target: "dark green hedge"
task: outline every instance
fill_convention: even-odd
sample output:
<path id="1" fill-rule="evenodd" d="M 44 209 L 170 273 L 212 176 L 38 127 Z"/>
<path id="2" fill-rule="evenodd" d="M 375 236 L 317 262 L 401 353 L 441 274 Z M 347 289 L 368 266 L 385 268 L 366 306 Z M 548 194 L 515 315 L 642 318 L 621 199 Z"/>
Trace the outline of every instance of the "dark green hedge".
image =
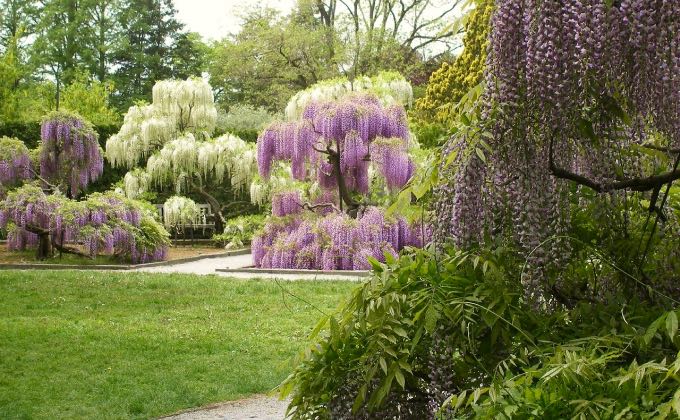
<path id="1" fill-rule="evenodd" d="M 258 135 L 258 130 L 239 130 L 231 129 L 223 130 L 217 129 L 214 134 L 214 138 L 220 136 L 228 132 L 229 133 L 238 137 L 247 142 L 251 142 L 253 143 L 257 141 Z"/>

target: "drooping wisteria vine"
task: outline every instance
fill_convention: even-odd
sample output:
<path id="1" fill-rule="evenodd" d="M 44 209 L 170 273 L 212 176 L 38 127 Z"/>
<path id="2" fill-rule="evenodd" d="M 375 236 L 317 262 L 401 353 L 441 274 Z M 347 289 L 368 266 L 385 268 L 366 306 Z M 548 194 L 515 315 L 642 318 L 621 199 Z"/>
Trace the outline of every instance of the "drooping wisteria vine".
<path id="1" fill-rule="evenodd" d="M 172 227 L 188 225 L 193 225 L 199 213 L 199 209 L 194 201 L 186 197 L 174 196 L 165 201 L 163 208 L 163 219 L 166 227 Z"/>
<path id="2" fill-rule="evenodd" d="M 8 193 L 7 198 L 0 203 L 0 227 L 8 231 L 8 249 L 13 250 L 21 250 L 41 244 L 49 248 L 54 247 L 59 250 L 92 257 L 102 254 L 114 255 L 134 263 L 141 263 L 164 259 L 169 244 L 167 231 L 154 219 L 152 210 L 139 207 L 139 204 L 113 192 L 92 194 L 82 201 L 71 200 L 60 194 L 47 195 L 39 186 L 28 184 Z"/>
<path id="3" fill-rule="evenodd" d="M 32 164 L 28 149 L 23 142 L 17 139 L 2 136 L 0 139 L 0 188 L 0 193 L 4 195 L 3 191 L 14 186 L 21 181 L 32 178 L 33 174 Z"/>
<path id="4" fill-rule="evenodd" d="M 49 114 L 43 119 L 41 127 L 40 162 L 40 176 L 49 183 L 58 187 L 63 191 L 70 193 L 71 197 L 75 197 L 90 183 L 98 178 L 103 173 L 103 154 L 98 142 L 98 136 L 90 124 L 75 114 L 61 111 L 57 111 Z"/>
<path id="5" fill-rule="evenodd" d="M 384 177 L 388 188 L 394 191 L 404 186 L 413 173 L 414 165 L 409 156 L 409 134 L 405 112 L 401 106 L 384 107 L 376 96 L 362 93 L 349 93 L 337 101 L 313 102 L 306 107 L 300 120 L 273 124 L 264 131 L 258 140 L 257 149 L 257 160 L 260 177 L 268 180 L 274 161 L 290 161 L 293 178 L 301 181 L 316 180 L 322 189 L 338 189 L 344 205 L 351 207 L 357 204 L 352 198 L 352 193 L 369 194 L 369 163 L 373 164 Z"/>
<path id="6" fill-rule="evenodd" d="M 225 218 L 222 212 L 224 206 L 216 197 L 215 190 L 219 189 L 228 194 L 234 195 L 246 193 L 256 170 L 254 145 L 230 134 L 211 139 L 215 127 L 216 111 L 211 86 L 201 79 L 191 78 L 185 81 L 167 80 L 156 82 L 153 91 L 153 103 L 145 106 L 133 106 L 128 110 L 121 130 L 106 142 L 106 154 L 112 165 L 132 169 L 124 178 L 125 194 L 132 199 L 154 188 L 160 189 L 171 188 L 178 194 L 197 194 L 210 204 L 215 215 L 216 232 L 222 232 Z"/>
<path id="7" fill-rule="evenodd" d="M 383 210 L 371 204 L 370 197 L 377 190 L 386 196 L 400 190 L 413 175 L 416 166 L 410 156 L 411 138 L 403 106 L 391 101 L 382 100 L 374 94 L 363 92 L 347 92 L 336 86 L 336 90 L 324 85 L 332 93 L 322 94 L 313 90 L 320 99 L 314 100 L 301 94 L 293 99 L 306 104 L 297 120 L 273 123 L 259 136 L 257 147 L 257 160 L 260 179 L 273 181 L 274 187 L 258 182 L 251 184 L 251 196 L 261 201 L 270 194 L 272 202 L 272 218 L 261 233 L 253 239 L 254 264 L 259 267 L 337 270 L 365 269 L 369 267 L 368 256 L 384 262 L 386 253 L 396 255 L 404 246 L 422 246 L 432 235 L 420 222 L 408 223 L 405 218 L 398 216 L 387 217 Z"/>
<path id="8" fill-rule="evenodd" d="M 382 208 L 370 207 L 357 220 L 343 213 L 331 212 L 323 217 L 298 217 L 271 220 L 265 227 L 261 235 L 254 237 L 252 243 L 253 261 L 256 267 L 267 268 L 333 270 L 357 270 L 370 269 L 369 257 L 384 262 L 386 253 L 396 256 L 399 250 L 406 246 L 421 247 L 431 238 L 431 231 L 418 223 L 409 223 L 402 217 L 386 217 Z"/>
<path id="9" fill-rule="evenodd" d="M 509 234 L 530 259 L 525 280 L 530 297 L 541 294 L 542 271 L 568 253 L 568 244 L 555 239 L 547 246 L 540 246 L 549 236 L 560 236 L 569 222 L 568 188 L 574 184 L 611 197 L 631 191 L 658 191 L 663 185 L 680 178 L 676 148 L 680 145 L 680 2 L 672 0 L 497 0 L 492 22 L 481 128 L 475 132 L 463 131 L 451 140 L 447 152 L 454 164 L 447 182 L 440 188 L 437 209 L 440 240 L 448 236 L 460 245 L 467 246 L 501 234 Z M 635 150 L 651 146 L 669 154 L 671 164 L 663 166 Z M 474 148 L 481 148 L 486 143 L 486 154 L 462 152 Z"/>

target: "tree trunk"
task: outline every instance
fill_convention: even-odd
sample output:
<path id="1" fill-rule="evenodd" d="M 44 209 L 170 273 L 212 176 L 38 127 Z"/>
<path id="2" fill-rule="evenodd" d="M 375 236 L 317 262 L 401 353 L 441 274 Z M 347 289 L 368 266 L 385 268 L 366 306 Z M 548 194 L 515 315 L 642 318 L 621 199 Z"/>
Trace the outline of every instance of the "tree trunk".
<path id="1" fill-rule="evenodd" d="M 333 166 L 333 171 L 336 177 L 338 184 L 338 188 L 340 200 L 340 206 L 342 211 L 342 203 L 344 202 L 347 206 L 347 213 L 351 218 L 356 218 L 358 214 L 359 203 L 351 197 L 350 191 L 347 188 L 345 180 L 341 170 L 340 159 L 339 153 L 330 153 L 329 157 Z"/>
<path id="2" fill-rule="evenodd" d="M 42 232 L 38 234 L 39 238 L 39 243 L 36 252 L 36 259 L 40 261 L 46 260 L 51 254 L 52 250 L 50 236 L 49 232 Z"/>
<path id="3" fill-rule="evenodd" d="M 200 186 L 196 188 L 197 192 L 203 197 L 205 198 L 212 208 L 214 214 L 215 232 L 216 234 L 220 234 L 224 233 L 224 227 L 226 222 L 222 213 L 222 209 L 220 204 L 215 197 L 214 197 L 206 191 Z"/>
<path id="4" fill-rule="evenodd" d="M 36 259 L 41 261 L 47 259 L 51 254 L 52 249 L 51 244 L 50 231 L 37 226 L 30 225 L 26 225 L 24 229 L 29 232 L 37 235 L 39 240 L 37 249 L 36 250 Z"/>

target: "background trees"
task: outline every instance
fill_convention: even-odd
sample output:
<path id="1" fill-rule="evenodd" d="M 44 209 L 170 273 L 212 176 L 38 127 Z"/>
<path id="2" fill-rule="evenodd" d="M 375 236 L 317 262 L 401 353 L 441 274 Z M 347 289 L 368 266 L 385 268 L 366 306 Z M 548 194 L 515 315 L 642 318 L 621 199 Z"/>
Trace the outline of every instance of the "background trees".
<path id="1" fill-rule="evenodd" d="M 3 70 L 0 82 L 0 94 L 3 104 L 11 102 L 13 106 L 4 106 L 0 117 L 5 120 L 36 120 L 45 112 L 64 106 L 63 100 L 64 90 L 73 83 L 87 84 L 95 80 L 107 87 L 112 102 L 120 111 L 140 99 L 149 100 L 153 83 L 157 80 L 174 77 L 200 76 L 204 68 L 205 47 L 197 35 L 188 33 L 175 17 L 176 12 L 170 0 L 37 0 L 25 2 L 2 0 L 0 4 L 0 54 Z M 73 111 L 84 111 L 83 107 L 74 110 L 72 102 L 65 105 Z M 104 99 L 98 90 L 99 101 Z M 37 107 L 42 112 L 32 112 Z M 88 100 L 95 100 L 93 94 Z"/>

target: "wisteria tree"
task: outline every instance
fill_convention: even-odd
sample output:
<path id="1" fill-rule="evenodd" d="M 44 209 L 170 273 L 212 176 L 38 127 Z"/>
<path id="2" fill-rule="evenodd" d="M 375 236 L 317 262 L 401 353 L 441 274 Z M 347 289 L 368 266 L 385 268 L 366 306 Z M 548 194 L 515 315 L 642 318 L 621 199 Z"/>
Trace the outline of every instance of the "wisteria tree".
<path id="1" fill-rule="evenodd" d="M 142 207 L 139 203 L 114 193 L 94 194 L 81 201 L 75 199 L 82 190 L 101 175 L 103 167 L 102 152 L 97 140 L 97 136 L 90 124 L 75 114 L 58 112 L 49 114 L 42 122 L 40 147 L 32 154 L 23 143 L 14 139 L 0 138 L 0 187 L 9 191 L 0 203 L 0 228 L 7 229 L 9 250 L 20 250 L 35 246 L 37 259 L 45 259 L 52 254 L 53 249 L 82 256 L 93 257 L 101 253 L 114 255 L 136 262 L 163 259 L 168 245 L 168 235 L 161 225 L 155 221 L 151 210 Z M 23 183 L 35 177 L 37 183 Z M 31 155 L 35 157 L 36 163 L 31 161 Z M 39 166 L 39 171 L 34 170 L 34 166 Z"/>
<path id="2" fill-rule="evenodd" d="M 0 198 L 4 198 L 8 189 L 18 186 L 20 183 L 33 177 L 33 165 L 30 156 L 30 152 L 23 142 L 14 138 L 4 137 L 0 137 L 0 186 L 3 190 L 0 190 Z"/>
<path id="3" fill-rule="evenodd" d="M 409 155 L 410 137 L 404 108 L 399 99 L 410 100 L 410 95 L 404 92 L 405 81 L 396 79 L 391 81 L 395 91 L 382 96 L 385 104 L 369 88 L 367 92 L 343 91 L 345 85 L 335 86 L 327 84 L 310 89 L 311 95 L 296 94 L 288 108 L 288 115 L 293 118 L 299 113 L 293 110 L 303 102 L 301 117 L 293 121 L 273 123 L 258 138 L 257 155 L 259 174 L 265 181 L 271 177 L 274 164 L 279 161 L 289 164 L 291 177 L 301 183 L 284 185 L 272 194 L 272 221 L 265 226 L 263 234 L 253 239 L 254 264 L 259 267 L 337 269 L 355 269 L 369 267 L 368 256 L 384 261 L 384 253 L 394 254 L 407 245 L 421 246 L 427 234 L 418 223 L 409 224 L 403 217 L 387 217 L 374 200 L 378 194 L 389 195 L 404 186 L 414 173 L 415 166 Z M 323 91 L 328 92 L 330 99 L 323 99 Z"/>
<path id="4" fill-rule="evenodd" d="M 98 135 L 90 124 L 78 116 L 63 111 L 48 114 L 43 121 L 41 127 L 41 142 L 39 150 L 40 172 L 40 177 L 46 185 L 53 189 L 58 189 L 74 199 L 91 182 L 97 179 L 103 173 L 103 160 L 102 151 L 98 141 Z"/>
<path id="5" fill-rule="evenodd" d="M 162 189 L 168 187 L 174 188 L 177 194 L 198 194 L 210 204 L 215 214 L 215 230 L 220 233 L 224 230 L 225 211 L 237 202 L 221 203 L 216 192 L 224 192 L 232 197 L 245 192 L 255 170 L 255 147 L 230 134 L 211 139 L 217 114 L 210 85 L 199 79 L 189 79 L 185 81 L 168 80 L 157 82 L 153 89 L 153 104 L 131 107 L 125 116 L 121 130 L 106 142 L 106 154 L 112 165 L 131 169 L 124 179 L 126 195 L 131 198 L 154 188 Z"/>
<path id="6" fill-rule="evenodd" d="M 611 235 L 617 231 L 629 236 L 634 208 L 644 205 L 647 216 L 637 246 L 622 260 L 640 270 L 658 225 L 664 225 L 667 241 L 677 241 L 679 229 L 673 213 L 664 211 L 672 183 L 680 178 L 680 3 L 675 1 L 633 0 L 614 1 L 498 0 L 493 18 L 480 123 L 473 129 L 458 131 L 449 144 L 452 175 L 439 192 L 437 231 L 464 247 L 506 236 L 520 248 L 529 262 L 523 276 L 527 295 L 537 301 L 555 299 L 567 305 L 571 299 L 558 278 L 553 285 L 546 282 L 547 270 L 564 264 L 572 246 L 564 236 L 573 214 L 571 205 L 576 198 L 581 209 L 585 199 L 596 204 Z M 478 147 L 483 153 L 460 153 Z"/>

